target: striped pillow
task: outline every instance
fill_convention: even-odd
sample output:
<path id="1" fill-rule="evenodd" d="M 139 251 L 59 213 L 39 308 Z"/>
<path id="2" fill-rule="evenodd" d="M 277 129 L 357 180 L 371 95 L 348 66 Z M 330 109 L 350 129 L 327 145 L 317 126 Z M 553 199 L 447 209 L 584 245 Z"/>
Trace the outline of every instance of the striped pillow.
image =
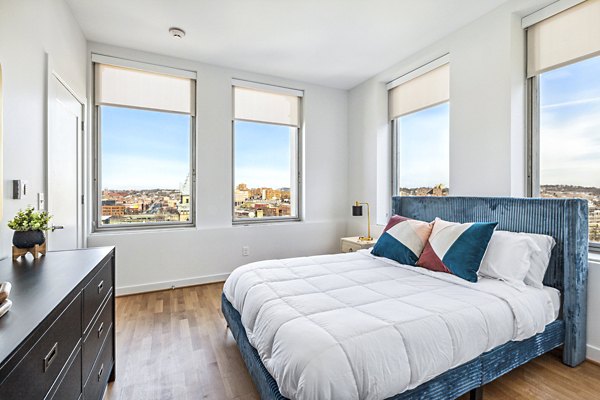
<path id="1" fill-rule="evenodd" d="M 410 219 L 402 216 L 394 215 L 390 219 L 384 230 L 384 232 L 378 240 L 372 251 L 373 255 L 384 257 L 394 260 L 402 264 L 411 265 L 415 265 L 427 241 L 432 229 L 432 223 Z"/>
<path id="2" fill-rule="evenodd" d="M 464 224 L 449 222 L 436 218 L 433 224 L 432 232 L 416 265 L 435 271 L 445 272 L 453 274 L 471 282 L 477 282 L 477 273 L 497 223 L 464 223 Z"/>

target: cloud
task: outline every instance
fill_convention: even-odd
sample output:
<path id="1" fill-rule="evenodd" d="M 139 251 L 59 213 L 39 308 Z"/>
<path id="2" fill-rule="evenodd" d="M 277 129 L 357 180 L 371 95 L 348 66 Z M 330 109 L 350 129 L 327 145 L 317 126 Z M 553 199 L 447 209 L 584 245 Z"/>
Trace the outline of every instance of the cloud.
<path id="1" fill-rule="evenodd" d="M 541 106 L 542 110 L 558 108 L 574 106 L 578 105 L 591 104 L 600 104 L 600 97 L 591 97 L 593 98 L 582 99 L 563 102 L 551 104 L 549 104 Z"/>
<path id="2" fill-rule="evenodd" d="M 542 184 L 565 184 L 600 187 L 600 107 L 595 108 L 591 112 L 579 113 L 575 115 L 565 113 L 557 109 L 543 113 L 541 118 L 540 139 L 540 178 Z"/>

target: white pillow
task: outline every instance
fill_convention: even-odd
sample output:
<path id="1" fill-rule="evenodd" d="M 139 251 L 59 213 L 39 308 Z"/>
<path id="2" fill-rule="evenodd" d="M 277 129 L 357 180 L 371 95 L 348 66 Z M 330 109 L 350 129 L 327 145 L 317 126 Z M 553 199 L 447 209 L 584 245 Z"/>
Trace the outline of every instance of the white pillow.
<path id="1" fill-rule="evenodd" d="M 521 233 L 521 235 L 528 237 L 534 242 L 535 246 L 532 252 L 529 270 L 524 280 L 525 284 L 536 288 L 543 289 L 543 280 L 550 261 L 552 250 L 556 243 L 553 237 L 546 235 L 526 233 Z"/>
<path id="2" fill-rule="evenodd" d="M 530 269 L 530 262 L 532 258 L 532 252 L 536 245 L 532 239 L 521 234 L 507 231 L 495 231 L 492 236 L 480 267 L 479 274 L 486 277 L 498 279 L 504 281 L 517 288 L 525 288 L 524 279 Z"/>

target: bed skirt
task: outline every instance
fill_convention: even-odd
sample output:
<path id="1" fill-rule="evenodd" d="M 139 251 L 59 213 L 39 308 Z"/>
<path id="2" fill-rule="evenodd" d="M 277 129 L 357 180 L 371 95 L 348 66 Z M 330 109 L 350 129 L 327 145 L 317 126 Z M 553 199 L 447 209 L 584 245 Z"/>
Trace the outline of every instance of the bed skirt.
<path id="1" fill-rule="evenodd" d="M 446 372 L 414 389 L 401 393 L 386 400 L 452 400 L 487 383 L 545 353 L 562 345 L 564 341 L 564 321 L 556 320 L 546 326 L 545 331 L 521 342 L 510 342 L 497 347 L 466 363 Z M 262 400 L 288 400 L 279 391 L 277 383 L 264 366 L 256 350 L 249 342 L 239 313 L 222 294 L 222 311 L 239 349 L 243 359 L 260 395 Z"/>

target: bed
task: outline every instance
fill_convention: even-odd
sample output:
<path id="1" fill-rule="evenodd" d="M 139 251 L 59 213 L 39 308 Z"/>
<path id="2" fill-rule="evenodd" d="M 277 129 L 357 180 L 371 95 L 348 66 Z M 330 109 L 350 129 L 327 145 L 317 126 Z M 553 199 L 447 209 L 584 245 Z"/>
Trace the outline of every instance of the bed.
<path id="1" fill-rule="evenodd" d="M 269 261 L 242 267 L 234 272 L 226 284 L 222 301 L 223 313 L 262 399 L 310 398 L 453 399 L 470 391 L 472 399 L 482 397 L 481 387 L 507 372 L 552 349 L 563 346 L 563 363 L 574 367 L 585 359 L 586 282 L 587 278 L 587 204 L 584 200 L 565 199 L 465 198 L 393 197 L 393 213 L 426 221 L 438 217 L 455 222 L 498 221 L 498 229 L 551 235 L 557 241 L 544 282 L 546 288 L 517 292 L 493 282 L 481 281 L 476 288 L 451 279 L 433 279 L 424 272 L 372 256 L 366 251 L 351 255 L 338 255 Z M 430 309 L 436 295 L 446 310 Z M 342 329 L 336 318 L 357 321 Z M 504 314 L 514 315 L 510 326 L 500 315 Z M 251 304 L 257 300 L 269 303 L 269 308 Z M 413 297 L 397 298 L 399 292 Z M 428 341 L 427 346 L 420 346 L 419 341 Z M 269 288 L 261 294 L 261 287 Z"/>

